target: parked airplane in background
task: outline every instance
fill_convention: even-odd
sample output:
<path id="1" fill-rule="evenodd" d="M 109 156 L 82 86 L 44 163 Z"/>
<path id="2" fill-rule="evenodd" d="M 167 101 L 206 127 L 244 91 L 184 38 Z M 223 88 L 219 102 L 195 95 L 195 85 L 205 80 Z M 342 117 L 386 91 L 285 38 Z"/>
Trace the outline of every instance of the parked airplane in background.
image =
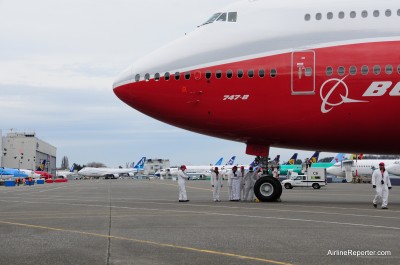
<path id="1" fill-rule="evenodd" d="M 393 164 L 386 166 L 386 168 L 388 172 L 389 173 L 393 175 L 400 176 L 400 160 L 398 160 L 393 163 Z"/>
<path id="2" fill-rule="evenodd" d="M 279 175 L 287 175 L 289 170 L 292 172 L 299 173 L 297 174 L 302 174 L 303 170 L 303 164 L 291 164 L 287 165 L 281 165 L 280 168 Z M 315 153 L 311 156 L 309 160 L 312 161 L 318 161 L 320 151 L 315 151 Z M 295 163 L 297 159 L 297 153 L 295 153 L 289 161 L 293 159 L 294 159 Z"/>
<path id="3" fill-rule="evenodd" d="M 75 164 L 73 164 L 70 169 L 71 170 L 57 170 L 56 172 L 56 176 L 60 178 L 66 178 L 70 175 L 74 173 L 74 170 Z"/>
<path id="4" fill-rule="evenodd" d="M 98 178 L 102 177 L 107 178 L 117 178 L 123 176 L 128 176 L 132 177 L 140 171 L 144 170 L 144 166 L 146 159 L 146 157 L 142 157 L 142 159 L 132 168 L 101 168 L 85 167 L 81 169 L 78 173 L 79 174 L 86 177 L 91 177 Z"/>
<path id="5" fill-rule="evenodd" d="M 339 153 L 336 157 L 331 160 L 333 161 L 327 162 L 317 162 L 312 164 L 311 167 L 314 168 L 327 168 L 332 166 L 336 163 L 341 162 L 345 159 L 345 154 Z"/>
<path id="6" fill-rule="evenodd" d="M 366 160 L 345 160 L 341 162 L 336 163 L 332 166 L 328 168 L 327 169 L 327 173 L 335 176 L 344 178 L 345 177 L 345 166 L 342 165 L 345 163 L 350 163 L 351 170 L 352 176 L 364 176 L 371 177 L 374 170 L 378 168 L 379 168 L 379 164 L 380 162 L 384 162 L 385 163 L 385 167 L 387 168 L 391 167 L 394 163 L 399 162 L 399 160 L 381 160 L 375 159 L 377 160 L 364 159 Z M 352 179 L 347 179 L 348 183 Z M 390 174 L 389 170 L 388 171 Z"/>
<path id="7" fill-rule="evenodd" d="M 192 32 L 144 57 L 122 72 L 113 85 L 114 93 L 126 104 L 156 119 L 181 128 L 207 135 L 245 143 L 247 154 L 267 157 L 271 146 L 306 150 L 313 149 L 333 152 L 398 153 L 398 145 L 393 144 L 400 134 L 398 119 L 400 115 L 400 64 L 396 55 L 400 53 L 399 0 L 378 1 L 374 0 L 307 0 L 253 1 L 243 0 L 219 10 L 208 20 Z M 255 194 L 262 201 L 278 199 L 283 191 L 279 182 L 271 178 L 262 178 L 255 184 Z M 371 141 L 382 134 L 382 128 L 370 122 L 377 121 L 392 129 L 384 131 L 384 137 Z"/>

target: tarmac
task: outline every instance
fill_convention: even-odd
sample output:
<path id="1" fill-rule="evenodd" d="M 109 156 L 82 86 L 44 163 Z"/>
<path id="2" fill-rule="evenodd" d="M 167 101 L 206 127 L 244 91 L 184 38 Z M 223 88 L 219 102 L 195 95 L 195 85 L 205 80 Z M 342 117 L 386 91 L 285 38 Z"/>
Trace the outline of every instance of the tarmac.
<path id="1" fill-rule="evenodd" d="M 268 203 L 246 202 L 228 202 L 226 185 L 222 189 L 221 202 L 213 202 L 210 181 L 187 181 L 187 191 L 190 202 L 179 204 L 177 183 L 171 180 L 126 180 L 79 180 L 62 183 L 16 187 L 0 187 L 0 264 L 52 264 L 119 264 L 254 264 L 400 264 L 400 187 L 395 187 L 390 191 L 389 210 L 375 209 L 372 205 L 374 191 L 370 184 L 329 184 L 319 190 L 304 188 L 284 189 L 281 202 Z"/>

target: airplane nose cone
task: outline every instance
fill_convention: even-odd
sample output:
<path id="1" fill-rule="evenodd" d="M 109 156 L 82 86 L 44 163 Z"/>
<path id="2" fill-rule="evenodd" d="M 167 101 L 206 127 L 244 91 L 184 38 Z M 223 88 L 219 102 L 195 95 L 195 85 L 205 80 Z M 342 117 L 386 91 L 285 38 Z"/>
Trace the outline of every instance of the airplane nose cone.
<path id="1" fill-rule="evenodd" d="M 128 68 L 121 72 L 115 80 L 113 84 L 113 90 L 115 94 L 118 98 L 126 103 L 127 95 L 126 96 L 127 90 L 127 84 L 129 84 L 132 80 L 132 71 L 131 67 L 128 67 Z"/>

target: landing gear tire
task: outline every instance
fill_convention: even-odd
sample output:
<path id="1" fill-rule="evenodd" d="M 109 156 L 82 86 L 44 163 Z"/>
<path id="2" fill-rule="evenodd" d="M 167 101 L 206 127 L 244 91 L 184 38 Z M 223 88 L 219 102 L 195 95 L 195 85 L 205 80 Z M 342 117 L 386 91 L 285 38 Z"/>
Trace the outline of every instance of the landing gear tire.
<path id="1" fill-rule="evenodd" d="M 270 202 L 275 201 L 280 198 L 280 197 L 282 193 L 282 186 L 280 182 L 276 179 L 271 177 L 262 177 L 256 181 L 254 188 L 254 192 L 259 201 L 264 202 Z"/>

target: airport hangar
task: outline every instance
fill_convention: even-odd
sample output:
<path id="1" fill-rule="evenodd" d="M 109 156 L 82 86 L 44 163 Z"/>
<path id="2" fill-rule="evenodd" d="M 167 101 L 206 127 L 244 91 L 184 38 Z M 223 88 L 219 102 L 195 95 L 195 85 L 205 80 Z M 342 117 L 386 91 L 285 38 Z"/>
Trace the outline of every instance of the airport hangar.
<path id="1" fill-rule="evenodd" d="M 56 154 L 57 148 L 36 137 L 35 132 L 9 132 L 4 138 L 0 130 L 1 141 L 0 142 L 0 148 L 1 152 L 0 157 L 0 167 L 12 168 L 36 170 L 45 159 L 47 161 L 43 170 L 52 174 L 56 174 Z"/>

